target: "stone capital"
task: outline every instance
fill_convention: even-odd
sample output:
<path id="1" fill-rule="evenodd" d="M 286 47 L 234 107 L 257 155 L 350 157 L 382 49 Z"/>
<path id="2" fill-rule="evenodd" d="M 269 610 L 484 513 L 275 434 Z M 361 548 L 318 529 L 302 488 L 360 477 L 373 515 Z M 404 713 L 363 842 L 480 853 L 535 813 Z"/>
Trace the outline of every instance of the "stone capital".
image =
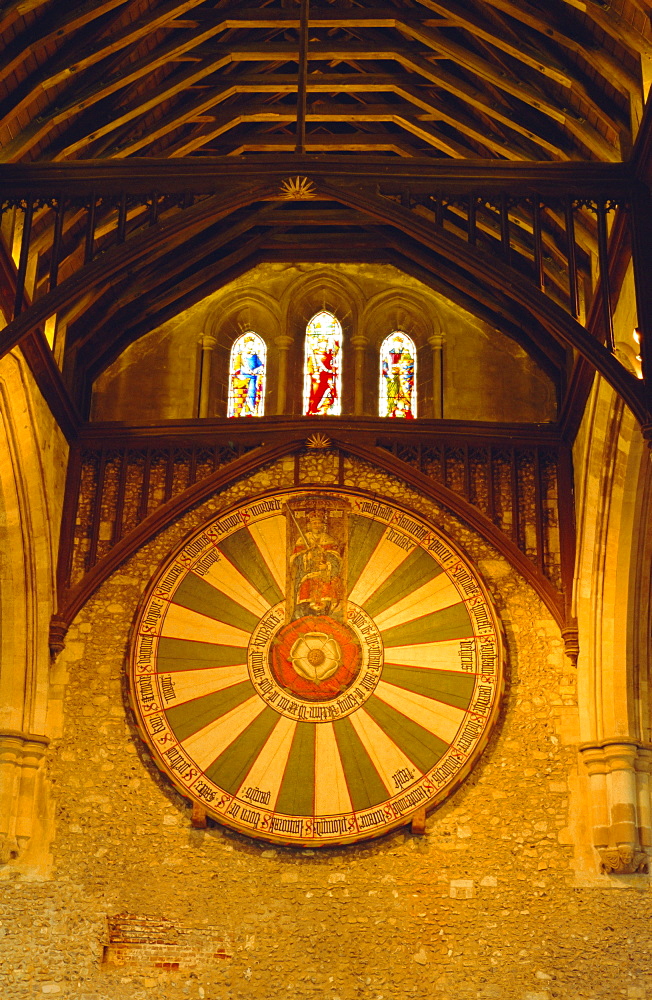
<path id="1" fill-rule="evenodd" d="M 212 351 L 217 345 L 217 340 L 214 336 L 207 334 L 203 334 L 199 339 L 199 343 L 201 344 L 202 350 L 207 351 Z"/>
<path id="2" fill-rule="evenodd" d="M 590 775 L 605 774 L 608 770 L 604 754 L 603 749 L 600 745 L 585 745 L 579 747 L 579 753 Z"/>
<path id="3" fill-rule="evenodd" d="M 445 335 L 440 333 L 431 335 L 428 339 L 428 343 L 434 351 L 442 351 L 445 341 Z"/>
<path id="4" fill-rule="evenodd" d="M 274 340 L 274 345 L 281 351 L 286 351 L 290 348 L 294 341 L 293 338 L 288 335 L 282 335 L 277 336 Z"/>
<path id="5" fill-rule="evenodd" d="M 611 771 L 620 770 L 634 770 L 639 750 L 637 743 L 633 742 L 606 743 L 603 750 L 606 761 Z"/>
<path id="6" fill-rule="evenodd" d="M 360 334 L 356 334 L 349 339 L 351 344 L 355 350 L 362 350 L 368 345 L 369 341 L 364 335 Z"/>

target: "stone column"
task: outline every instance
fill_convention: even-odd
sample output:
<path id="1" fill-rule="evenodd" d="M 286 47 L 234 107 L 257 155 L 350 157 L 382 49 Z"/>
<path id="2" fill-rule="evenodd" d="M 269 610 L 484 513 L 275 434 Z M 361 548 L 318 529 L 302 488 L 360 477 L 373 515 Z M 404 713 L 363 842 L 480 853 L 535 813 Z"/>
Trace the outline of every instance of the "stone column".
<path id="1" fill-rule="evenodd" d="M 210 335 L 204 334 L 200 339 L 201 348 L 202 352 L 201 357 L 200 380 L 198 414 L 199 418 L 204 418 L 208 416 L 210 396 L 212 359 L 212 352 L 217 344 L 216 338 Z"/>
<path id="2" fill-rule="evenodd" d="M 608 743 L 604 748 L 605 758 L 610 771 L 610 788 L 609 800 L 612 837 L 617 846 L 624 845 L 634 846 L 638 845 L 637 801 L 637 793 L 635 767 L 638 749 L 636 743 Z"/>
<path id="3" fill-rule="evenodd" d="M 16 793 L 19 777 L 19 764 L 22 746 L 22 741 L 19 733 L 7 731 L 0 734 L 0 865 L 6 864 L 18 856 L 18 846 L 15 836 L 15 807 Z"/>
<path id="4" fill-rule="evenodd" d="M 593 832 L 593 842 L 601 858 L 600 871 L 615 875 L 647 872 L 650 814 L 649 781 L 648 767 L 652 758 L 652 749 L 649 744 L 640 745 L 638 741 L 604 740 L 597 744 L 580 746 L 580 753 L 589 773 Z"/>
<path id="5" fill-rule="evenodd" d="M 276 411 L 280 416 L 286 412 L 287 400 L 287 386 L 288 356 L 290 348 L 293 343 L 293 338 L 288 335 L 280 335 L 275 338 L 274 343 L 278 350 L 278 368 L 277 401 Z"/>
<path id="6" fill-rule="evenodd" d="M 433 395 L 433 416 L 437 419 L 442 419 L 444 414 L 444 384 L 443 351 L 445 339 L 444 334 L 434 334 L 428 338 L 428 342 L 432 349 Z"/>
<path id="7" fill-rule="evenodd" d="M 33 832 L 37 785 L 37 773 L 44 759 L 49 743 L 48 738 L 25 734 L 22 751 L 20 782 L 16 812 L 16 823 L 15 834 L 20 850 L 24 849 Z"/>
<path id="8" fill-rule="evenodd" d="M 580 748 L 580 753 L 589 775 L 592 836 L 594 846 L 599 849 L 608 847 L 610 838 L 610 821 L 608 805 L 607 780 L 607 766 L 601 746 L 585 746 Z"/>
<path id="9" fill-rule="evenodd" d="M 368 344 L 367 338 L 360 334 L 356 334 L 350 339 L 354 350 L 354 407 L 353 411 L 354 415 L 359 416 L 364 413 L 364 387 L 365 365 L 365 351 Z"/>
<path id="10" fill-rule="evenodd" d="M 642 850 L 650 855 L 652 848 L 652 813 L 650 793 L 651 789 L 650 776 L 652 769 L 652 746 L 648 745 L 640 746 L 636 763 L 637 799 L 638 825 L 639 842 Z"/>
<path id="11" fill-rule="evenodd" d="M 17 860 L 32 836 L 36 791 L 37 773 L 49 743 L 48 737 L 7 730 L 0 733 L 0 866 Z"/>

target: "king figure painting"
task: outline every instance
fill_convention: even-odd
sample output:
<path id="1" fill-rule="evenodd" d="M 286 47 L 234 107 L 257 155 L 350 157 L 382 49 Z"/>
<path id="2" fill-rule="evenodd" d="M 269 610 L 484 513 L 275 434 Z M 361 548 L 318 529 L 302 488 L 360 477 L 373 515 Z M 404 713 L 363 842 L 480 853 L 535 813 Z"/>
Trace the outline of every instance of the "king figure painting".
<path id="1" fill-rule="evenodd" d="M 347 532 L 347 506 L 330 502 L 326 499 L 319 504 L 303 501 L 287 502 L 287 523 L 289 560 L 288 615 L 290 620 L 307 615 L 319 615 L 326 614 L 340 621 L 344 620 L 344 580 L 348 539 Z"/>

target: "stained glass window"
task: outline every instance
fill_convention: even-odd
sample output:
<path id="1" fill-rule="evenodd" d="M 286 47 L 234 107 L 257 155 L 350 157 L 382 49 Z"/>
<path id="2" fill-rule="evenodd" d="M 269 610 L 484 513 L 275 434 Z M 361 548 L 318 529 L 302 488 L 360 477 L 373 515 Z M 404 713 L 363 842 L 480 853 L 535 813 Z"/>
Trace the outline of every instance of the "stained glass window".
<path id="1" fill-rule="evenodd" d="M 341 411 L 341 378 L 342 326 L 331 312 L 321 311 L 313 316 L 306 328 L 304 364 L 304 376 L 303 409 L 304 415 L 339 415 Z"/>
<path id="2" fill-rule="evenodd" d="M 230 357 L 228 405 L 227 417 L 259 416 L 264 416 L 265 375 L 266 371 L 266 346 L 262 338 L 252 331 L 247 331 L 237 338 L 232 347 Z"/>
<path id="3" fill-rule="evenodd" d="M 413 340 L 405 333 L 397 331 L 390 334 L 382 343 L 380 353 L 380 372 L 379 415 L 383 417 L 413 419 L 416 415 L 416 349 Z"/>

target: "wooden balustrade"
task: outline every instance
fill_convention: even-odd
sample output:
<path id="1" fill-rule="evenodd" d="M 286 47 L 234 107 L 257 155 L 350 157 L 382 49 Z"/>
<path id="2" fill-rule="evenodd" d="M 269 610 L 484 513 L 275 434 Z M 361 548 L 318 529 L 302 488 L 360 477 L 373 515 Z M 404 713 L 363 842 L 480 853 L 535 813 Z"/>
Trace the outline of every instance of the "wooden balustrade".
<path id="1" fill-rule="evenodd" d="M 332 430 L 335 444 L 343 454 L 364 447 L 367 455 L 383 464 L 383 455 L 392 455 L 396 471 L 418 472 L 424 484 L 440 485 L 480 512 L 489 524 L 528 559 L 533 574 L 545 579 L 559 598 L 569 588 L 574 544 L 572 498 L 559 484 L 570 471 L 570 452 L 551 430 L 534 427 L 528 442 L 525 429 L 497 431 L 492 437 L 489 428 L 475 435 L 459 431 L 433 434 L 434 421 L 427 428 L 396 426 L 402 422 L 364 418 L 354 432 L 345 419 L 319 422 L 319 430 Z M 285 421 L 235 422 L 190 422 L 166 435 L 164 426 L 150 434 L 139 428 L 121 429 L 119 438 L 105 428 L 88 429 L 74 448 L 69 468 L 59 569 L 59 589 L 62 596 L 83 585 L 84 577 L 98 566 L 117 544 L 123 545 L 140 533 L 142 523 L 159 509 L 236 460 L 260 448 L 261 442 L 293 441 L 297 464 L 302 450 L 302 442 L 316 424 L 305 418 Z"/>

